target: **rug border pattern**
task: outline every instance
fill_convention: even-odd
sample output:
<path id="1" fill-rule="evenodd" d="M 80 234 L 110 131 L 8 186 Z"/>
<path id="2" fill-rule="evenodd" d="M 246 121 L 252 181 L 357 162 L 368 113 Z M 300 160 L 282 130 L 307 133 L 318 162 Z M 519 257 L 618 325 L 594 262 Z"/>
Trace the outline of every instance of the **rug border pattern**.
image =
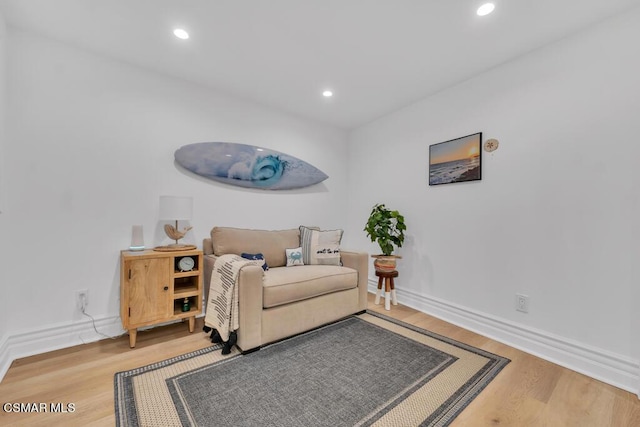
<path id="1" fill-rule="evenodd" d="M 366 310 L 364 313 L 442 342 L 468 352 L 488 359 L 487 363 L 480 369 L 461 387 L 439 407 L 447 409 L 440 411 L 435 411 L 427 418 L 422 421 L 421 426 L 447 426 L 454 420 L 457 415 L 465 409 L 511 360 L 504 357 L 413 325 L 377 312 Z M 208 347 L 131 370 L 119 372 L 114 375 L 114 397 L 116 426 L 139 426 L 133 387 L 133 378 L 139 375 L 148 373 L 197 357 L 206 355 L 220 349 L 222 345 L 213 345 Z M 385 414 L 373 414 L 371 419 L 367 421 L 365 425 L 370 425 Z M 241 354 L 233 354 L 215 363 L 223 363 L 241 356 Z M 279 344 L 287 340 L 295 338 L 295 336 L 278 342 L 269 344 L 265 347 Z M 357 313 L 332 323 L 337 323 L 351 317 L 358 317 Z M 387 403 L 384 407 L 393 407 L 396 401 Z M 165 379 L 167 384 L 175 377 Z M 315 329 L 321 329 L 329 325 L 324 325 Z M 370 324 L 380 327 L 374 323 Z"/>

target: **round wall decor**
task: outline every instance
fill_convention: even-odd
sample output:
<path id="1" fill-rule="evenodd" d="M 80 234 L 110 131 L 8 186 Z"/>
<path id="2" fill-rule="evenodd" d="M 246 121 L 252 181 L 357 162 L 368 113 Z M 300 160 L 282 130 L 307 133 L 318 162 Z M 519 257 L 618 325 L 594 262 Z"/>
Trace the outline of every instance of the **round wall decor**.
<path id="1" fill-rule="evenodd" d="M 484 150 L 487 152 L 492 152 L 496 150 L 498 148 L 499 144 L 498 140 L 494 139 L 488 139 L 484 144 Z"/>

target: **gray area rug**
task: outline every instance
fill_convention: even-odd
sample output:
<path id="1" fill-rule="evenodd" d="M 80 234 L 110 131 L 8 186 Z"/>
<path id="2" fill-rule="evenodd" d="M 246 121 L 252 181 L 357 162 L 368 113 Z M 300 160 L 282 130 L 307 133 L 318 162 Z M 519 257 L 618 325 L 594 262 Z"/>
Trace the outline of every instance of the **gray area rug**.
<path id="1" fill-rule="evenodd" d="M 436 426 L 448 425 L 510 360 L 374 313 L 368 313 L 347 319 L 265 347 L 247 355 L 220 355 L 219 345 L 130 371 L 116 373 L 115 378 L 115 403 L 117 426 L 168 426 L 172 425 L 211 426 L 411 426 L 415 425 Z"/>

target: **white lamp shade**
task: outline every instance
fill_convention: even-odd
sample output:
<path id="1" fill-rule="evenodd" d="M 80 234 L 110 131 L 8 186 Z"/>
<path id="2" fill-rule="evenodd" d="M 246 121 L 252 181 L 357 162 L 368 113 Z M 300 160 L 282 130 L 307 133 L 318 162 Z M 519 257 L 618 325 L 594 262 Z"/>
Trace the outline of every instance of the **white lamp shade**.
<path id="1" fill-rule="evenodd" d="M 160 219 L 171 220 L 191 220 L 192 214 L 193 201 L 192 197 L 172 196 L 160 196 Z"/>

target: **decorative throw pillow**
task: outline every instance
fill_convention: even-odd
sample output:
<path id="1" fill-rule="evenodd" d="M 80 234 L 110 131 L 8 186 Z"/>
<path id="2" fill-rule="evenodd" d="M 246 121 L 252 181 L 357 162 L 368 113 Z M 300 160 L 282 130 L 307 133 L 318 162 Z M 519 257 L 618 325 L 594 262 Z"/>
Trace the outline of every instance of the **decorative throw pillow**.
<path id="1" fill-rule="evenodd" d="M 300 266 L 304 265 L 302 253 L 302 247 L 297 248 L 289 249 L 284 250 L 286 251 L 287 267 L 294 266 Z"/>
<path id="2" fill-rule="evenodd" d="M 343 230 L 318 230 L 303 226 L 300 226 L 300 239 L 302 250 L 304 265 L 341 265 L 340 248 L 341 239 L 343 234 Z"/>
<path id="3" fill-rule="evenodd" d="M 261 265 L 264 271 L 268 270 L 269 268 L 263 254 L 262 253 L 252 254 L 247 253 L 243 253 L 242 252 L 241 257 L 246 259 L 253 260 L 264 261 Z"/>

